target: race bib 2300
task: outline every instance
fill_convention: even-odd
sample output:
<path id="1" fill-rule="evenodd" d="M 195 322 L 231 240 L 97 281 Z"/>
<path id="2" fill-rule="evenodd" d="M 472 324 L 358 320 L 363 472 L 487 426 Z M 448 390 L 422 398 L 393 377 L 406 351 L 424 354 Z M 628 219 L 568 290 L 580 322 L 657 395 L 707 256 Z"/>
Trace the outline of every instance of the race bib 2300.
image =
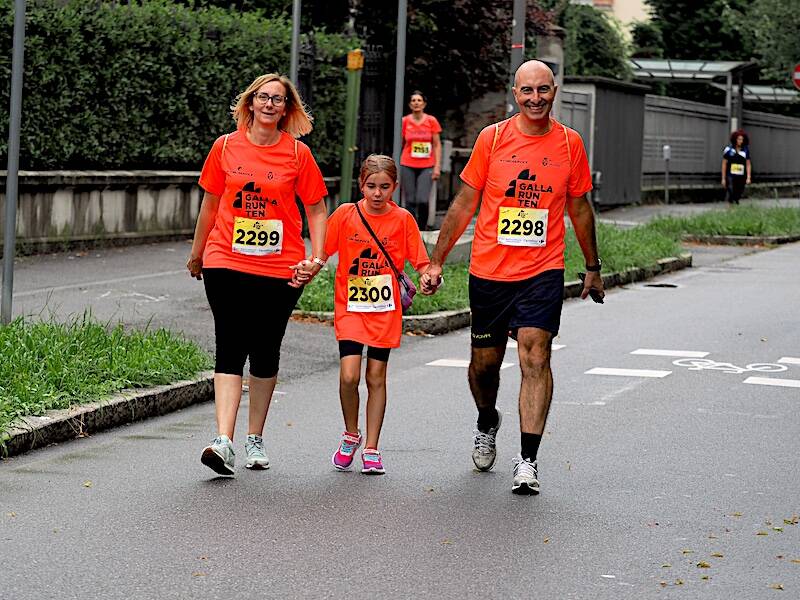
<path id="1" fill-rule="evenodd" d="M 348 291 L 347 312 L 387 312 L 395 310 L 395 305 L 393 296 L 392 277 L 389 273 L 375 276 L 357 277 L 348 277 Z"/>
<path id="2" fill-rule="evenodd" d="M 498 244 L 512 246 L 542 247 L 546 245 L 547 239 L 548 210 L 542 209 L 507 207 L 500 207 L 499 211 L 497 239 Z"/>
<path id="3" fill-rule="evenodd" d="M 273 254 L 280 254 L 282 250 L 283 228 L 283 222 L 277 219 L 259 220 L 236 217 L 233 226 L 232 252 L 255 256 L 261 256 Z"/>

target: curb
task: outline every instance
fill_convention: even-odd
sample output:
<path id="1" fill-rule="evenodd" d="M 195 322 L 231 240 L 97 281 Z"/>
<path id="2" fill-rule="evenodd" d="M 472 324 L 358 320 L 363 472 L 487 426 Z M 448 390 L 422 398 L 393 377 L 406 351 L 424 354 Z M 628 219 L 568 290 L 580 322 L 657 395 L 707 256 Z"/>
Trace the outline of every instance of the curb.
<path id="1" fill-rule="evenodd" d="M 409 315 L 403 316 L 403 332 L 425 333 L 431 335 L 438 335 L 466 327 L 470 325 L 470 310 L 465 308 L 460 310 L 444 311 L 423 315 Z M 666 273 L 690 267 L 692 263 L 692 254 L 684 253 L 679 256 L 661 259 L 651 266 L 640 268 L 633 268 L 620 272 L 610 273 L 602 277 L 606 289 L 648 279 Z M 334 313 L 325 311 L 308 311 L 296 310 L 292 312 L 292 317 L 311 318 L 323 322 L 333 322 Z M 578 280 L 566 282 L 564 288 L 564 299 L 579 297 L 583 289 L 583 284 Z"/>
<path id="2" fill-rule="evenodd" d="M 712 245 L 756 246 L 773 245 L 780 245 L 800 241 L 800 235 L 774 236 L 751 236 L 729 235 L 694 235 L 686 234 L 681 237 L 682 241 L 696 243 L 700 243 Z"/>
<path id="3" fill-rule="evenodd" d="M 213 399 L 213 372 L 205 371 L 195 378 L 167 385 L 157 386 L 137 391 L 124 391 L 102 401 L 83 405 L 68 409 L 47 411 L 45 415 L 25 417 L 13 423 L 5 433 L 0 432 L 0 440 L 5 443 L 5 449 L 0 451 L 3 457 L 16 455 L 51 444 L 85 436 L 98 431 L 164 414 Z"/>

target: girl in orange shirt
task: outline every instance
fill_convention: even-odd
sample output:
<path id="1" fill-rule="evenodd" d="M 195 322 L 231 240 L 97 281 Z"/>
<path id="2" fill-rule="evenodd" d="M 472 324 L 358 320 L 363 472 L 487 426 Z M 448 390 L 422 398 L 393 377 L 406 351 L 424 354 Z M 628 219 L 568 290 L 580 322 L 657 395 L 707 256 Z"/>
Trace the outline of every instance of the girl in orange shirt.
<path id="1" fill-rule="evenodd" d="M 335 329 L 340 351 L 340 398 L 345 425 L 340 444 L 332 459 L 335 469 L 349 470 L 362 439 L 358 424 L 360 398 L 358 393 L 363 347 L 368 345 L 366 373 L 368 396 L 366 411 L 366 444 L 362 453 L 363 473 L 385 474 L 378 443 L 386 405 L 386 371 L 390 348 L 401 346 L 402 316 L 400 285 L 388 260 L 401 272 L 407 259 L 418 272 L 422 272 L 430 263 L 417 225 L 412 215 L 390 199 L 397 186 L 397 168 L 390 156 L 370 155 L 362 164 L 359 181 L 364 196 L 359 202 L 343 204 L 329 217 L 324 249 L 327 256 L 339 252 L 339 259 L 335 280 Z M 379 239 L 385 250 L 381 249 L 375 238 Z"/>

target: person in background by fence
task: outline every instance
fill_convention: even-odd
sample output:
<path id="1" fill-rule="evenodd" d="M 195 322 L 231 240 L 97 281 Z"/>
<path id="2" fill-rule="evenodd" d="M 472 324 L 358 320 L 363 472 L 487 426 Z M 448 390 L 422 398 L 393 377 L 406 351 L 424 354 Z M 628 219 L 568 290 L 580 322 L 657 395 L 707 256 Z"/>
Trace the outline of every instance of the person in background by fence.
<path id="1" fill-rule="evenodd" d="M 427 229 L 429 200 L 432 184 L 440 178 L 441 160 L 441 126 L 435 117 L 425 113 L 426 99 L 421 91 L 413 91 L 410 97 L 409 106 L 412 113 L 402 118 L 402 134 L 403 144 L 400 161 L 401 167 L 401 192 L 402 204 L 414 217 L 420 229 Z"/>
<path id="2" fill-rule="evenodd" d="M 242 392 L 243 367 L 249 356 L 249 427 L 245 446 L 248 469 L 266 469 L 269 465 L 261 437 L 277 378 L 281 345 L 291 313 L 305 285 L 325 263 L 322 257 L 327 223 L 326 190 L 322 174 L 307 145 L 295 139 L 312 131 L 312 122 L 293 83 L 283 75 L 269 74 L 257 77 L 230 107 L 238 129 L 216 139 L 202 169 L 199 184 L 205 190 L 187 268 L 192 276 L 203 281 L 214 320 L 216 344 L 214 378 L 217 436 L 202 452 L 201 462 L 219 474 L 234 475 L 233 435 Z M 296 198 L 302 202 L 308 221 L 313 257 L 307 258 L 301 231 L 302 221 Z"/>
<path id="3" fill-rule="evenodd" d="M 729 204 L 739 204 L 746 184 L 751 184 L 751 164 L 749 148 L 749 137 L 744 130 L 740 129 L 733 132 L 730 137 L 730 145 L 726 146 L 723 152 L 721 172 L 722 176 L 722 186 L 726 190 L 725 199 Z"/>

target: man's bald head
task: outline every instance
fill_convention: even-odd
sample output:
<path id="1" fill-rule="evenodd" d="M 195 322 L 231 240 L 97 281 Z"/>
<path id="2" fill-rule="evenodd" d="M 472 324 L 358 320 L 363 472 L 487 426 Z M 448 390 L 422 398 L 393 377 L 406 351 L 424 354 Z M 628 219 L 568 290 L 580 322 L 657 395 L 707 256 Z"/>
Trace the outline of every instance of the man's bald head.
<path id="1" fill-rule="evenodd" d="M 520 65 L 515 74 L 514 86 L 519 88 L 521 79 L 535 78 L 539 79 L 545 76 L 551 86 L 555 85 L 555 81 L 553 72 L 547 64 L 538 60 L 529 60 Z"/>

